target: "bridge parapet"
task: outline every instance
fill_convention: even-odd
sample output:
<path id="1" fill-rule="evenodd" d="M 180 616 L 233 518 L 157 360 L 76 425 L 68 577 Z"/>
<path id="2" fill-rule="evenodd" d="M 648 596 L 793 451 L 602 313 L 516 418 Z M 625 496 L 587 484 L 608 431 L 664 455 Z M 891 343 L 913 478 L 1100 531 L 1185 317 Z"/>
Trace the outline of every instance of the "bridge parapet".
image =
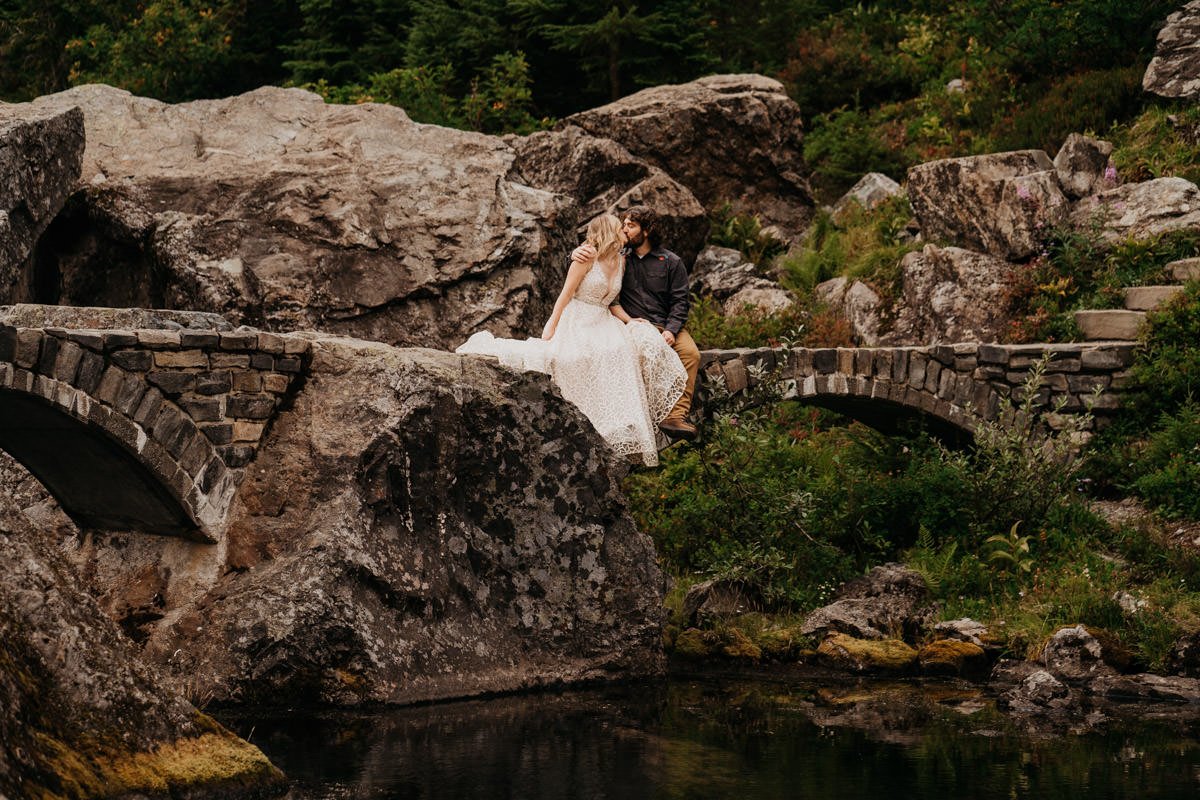
<path id="1" fill-rule="evenodd" d="M 245 466 L 252 460 L 269 424 L 302 375 L 311 345 L 304 337 L 248 330 L 144 329 L 113 330 L 22 327 L 0 323 L 0 445 L 29 467 L 79 521 L 97 527 L 133 527 L 215 541 Z M 63 415 L 99 436 L 79 436 L 64 428 Z M 118 485 L 116 473 L 135 486 L 127 491 Z M 111 469 L 114 475 L 81 475 Z M 51 406 L 60 417 L 46 413 Z"/>
<path id="2" fill-rule="evenodd" d="M 702 351 L 701 370 L 705 381 L 722 381 L 732 393 L 743 392 L 767 375 L 780 382 L 784 398 L 806 399 L 826 405 L 862 409 L 890 407 L 928 415 L 969 434 L 980 419 L 995 420 L 1000 412 L 1002 398 L 1011 397 L 1027 382 L 1031 368 L 1045 357 L 1049 358 L 1039 392 L 1039 407 L 1048 412 L 1062 402 L 1061 415 L 1046 414 L 1046 423 L 1055 428 L 1063 426 L 1066 415 L 1092 412 L 1091 427 L 1103 426 L 1117 408 L 1129 381 L 1129 368 L 1134 361 L 1136 344 L 1126 342 L 1093 342 L 1085 343 L 1007 345 L 970 343 L 916 347 L 874 348 L 775 348 Z"/>

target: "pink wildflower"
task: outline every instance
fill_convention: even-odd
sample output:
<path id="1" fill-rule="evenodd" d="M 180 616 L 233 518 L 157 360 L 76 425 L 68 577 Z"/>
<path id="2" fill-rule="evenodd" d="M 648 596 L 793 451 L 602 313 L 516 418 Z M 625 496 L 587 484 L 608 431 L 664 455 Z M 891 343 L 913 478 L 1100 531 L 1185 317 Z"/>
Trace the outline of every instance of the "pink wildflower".
<path id="1" fill-rule="evenodd" d="M 1023 184 L 1018 186 L 1016 192 L 1019 199 L 1026 201 L 1030 200 L 1032 196 L 1028 188 Z"/>
<path id="2" fill-rule="evenodd" d="M 1109 164 L 1104 171 L 1104 180 L 1109 183 L 1115 183 L 1117 179 L 1117 169 L 1111 164 Z"/>

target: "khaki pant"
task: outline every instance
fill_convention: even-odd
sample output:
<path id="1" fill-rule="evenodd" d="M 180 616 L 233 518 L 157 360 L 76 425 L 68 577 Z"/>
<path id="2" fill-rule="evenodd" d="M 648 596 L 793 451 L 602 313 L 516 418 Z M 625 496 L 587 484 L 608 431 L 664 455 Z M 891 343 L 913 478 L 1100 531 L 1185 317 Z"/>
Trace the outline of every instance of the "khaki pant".
<path id="1" fill-rule="evenodd" d="M 700 361 L 700 354 L 697 346 L 685 327 L 678 332 L 673 347 L 687 372 L 687 382 L 683 393 L 679 400 L 667 415 L 665 419 L 670 420 L 684 420 L 689 412 L 695 387 Z"/>

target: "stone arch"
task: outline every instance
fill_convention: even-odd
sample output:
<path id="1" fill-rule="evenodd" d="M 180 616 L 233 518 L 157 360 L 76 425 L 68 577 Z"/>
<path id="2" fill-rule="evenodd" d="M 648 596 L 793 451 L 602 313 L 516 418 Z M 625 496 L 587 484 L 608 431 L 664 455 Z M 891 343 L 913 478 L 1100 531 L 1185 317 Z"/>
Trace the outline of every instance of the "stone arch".
<path id="1" fill-rule="evenodd" d="M 215 543 L 237 483 L 212 444 L 185 412 L 138 374 L 106 360 L 103 354 L 36 329 L 7 329 L 0 353 L 0 449 L 4 449 L 41 481 L 69 515 L 84 526 L 111 529 L 133 529 Z"/>

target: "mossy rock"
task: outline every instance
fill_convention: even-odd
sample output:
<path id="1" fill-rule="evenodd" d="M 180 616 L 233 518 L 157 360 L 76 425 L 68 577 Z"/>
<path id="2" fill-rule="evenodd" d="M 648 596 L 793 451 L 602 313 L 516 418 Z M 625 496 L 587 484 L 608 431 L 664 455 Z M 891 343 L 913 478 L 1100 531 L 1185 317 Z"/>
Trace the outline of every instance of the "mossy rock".
<path id="1" fill-rule="evenodd" d="M 922 672 L 930 675 L 973 676 L 982 674 L 987 669 L 988 659 L 984 650 L 976 644 L 954 639 L 942 639 L 926 645 L 919 650 L 918 661 Z"/>
<path id="2" fill-rule="evenodd" d="M 806 642 L 808 638 L 800 635 L 800 625 L 793 628 L 786 627 L 765 629 L 754 639 L 762 651 L 764 657 L 780 661 L 794 661 L 798 659 L 802 650 L 802 643 Z"/>
<path id="3" fill-rule="evenodd" d="M 1034 660 L 1044 661 L 1046 647 L 1056 634 L 1064 630 L 1081 627 L 1099 643 L 1101 648 L 1100 658 L 1106 664 L 1118 672 L 1127 672 L 1134 663 L 1134 654 L 1128 647 L 1123 644 L 1117 636 L 1110 631 L 1099 627 L 1076 623 L 1059 626 L 1037 646 Z"/>
<path id="4" fill-rule="evenodd" d="M 743 632 L 735 628 L 728 631 L 725 636 L 725 644 L 721 650 L 724 655 L 731 658 L 759 661 L 764 651 Z"/>
<path id="5" fill-rule="evenodd" d="M 713 655 L 719 645 L 712 633 L 695 628 L 687 628 L 679 633 L 675 638 L 674 647 L 674 653 L 680 656 L 690 658 L 703 658 Z"/>
<path id="6" fill-rule="evenodd" d="M 861 640 L 840 633 L 831 635 L 820 644 L 817 652 L 822 663 L 834 668 L 859 673 L 884 673 L 895 674 L 911 672 L 917 666 L 918 652 L 900 639 Z"/>

